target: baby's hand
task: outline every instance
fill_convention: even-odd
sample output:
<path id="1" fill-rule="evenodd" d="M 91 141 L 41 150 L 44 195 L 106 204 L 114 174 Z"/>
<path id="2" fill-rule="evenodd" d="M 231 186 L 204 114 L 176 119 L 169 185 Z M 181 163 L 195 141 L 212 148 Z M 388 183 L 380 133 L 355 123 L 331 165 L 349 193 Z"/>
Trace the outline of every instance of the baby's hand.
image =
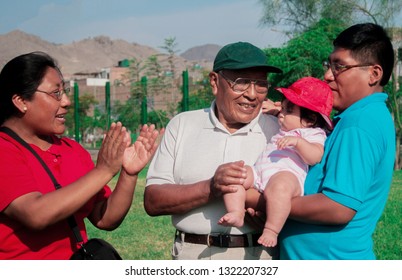
<path id="1" fill-rule="evenodd" d="M 282 138 L 278 140 L 277 140 L 276 144 L 278 149 L 281 150 L 287 147 L 293 147 L 297 146 L 297 145 L 299 138 L 300 137 L 290 136 L 286 136 Z"/>

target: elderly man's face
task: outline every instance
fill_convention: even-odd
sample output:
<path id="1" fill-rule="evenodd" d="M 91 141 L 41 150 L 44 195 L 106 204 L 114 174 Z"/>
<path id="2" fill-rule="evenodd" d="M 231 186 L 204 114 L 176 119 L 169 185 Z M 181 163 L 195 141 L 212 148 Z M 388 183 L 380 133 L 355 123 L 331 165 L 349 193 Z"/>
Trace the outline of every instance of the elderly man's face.
<path id="1" fill-rule="evenodd" d="M 210 75 L 210 79 L 213 92 L 216 98 L 216 113 L 220 122 L 232 133 L 249 123 L 259 114 L 262 104 L 267 94 L 262 91 L 261 82 L 267 80 L 267 73 L 263 70 L 255 68 L 248 68 L 250 69 L 236 70 L 224 70 L 218 73 L 212 72 Z M 252 83 L 247 90 L 241 93 L 234 91 L 232 87 L 234 81 L 239 78 L 244 78 L 252 80 L 260 80 L 259 84 Z"/>

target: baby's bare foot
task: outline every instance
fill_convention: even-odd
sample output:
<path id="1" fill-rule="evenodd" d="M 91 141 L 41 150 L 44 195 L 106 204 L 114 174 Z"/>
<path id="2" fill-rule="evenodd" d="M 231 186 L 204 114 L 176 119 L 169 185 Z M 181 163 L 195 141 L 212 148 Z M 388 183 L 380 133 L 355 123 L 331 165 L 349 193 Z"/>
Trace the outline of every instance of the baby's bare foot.
<path id="1" fill-rule="evenodd" d="M 219 219 L 218 224 L 225 226 L 230 226 L 239 227 L 243 226 L 244 222 L 244 212 L 229 212 Z"/>
<path id="2" fill-rule="evenodd" d="M 271 229 L 265 227 L 262 234 L 258 240 L 258 243 L 266 247 L 274 247 L 277 245 L 277 241 L 278 233 L 275 231 Z"/>

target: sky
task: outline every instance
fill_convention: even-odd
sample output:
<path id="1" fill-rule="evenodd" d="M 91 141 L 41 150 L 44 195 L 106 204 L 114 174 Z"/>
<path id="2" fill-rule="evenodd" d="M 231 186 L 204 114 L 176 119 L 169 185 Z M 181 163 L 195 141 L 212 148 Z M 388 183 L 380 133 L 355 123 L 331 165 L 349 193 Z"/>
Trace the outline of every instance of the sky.
<path id="1" fill-rule="evenodd" d="M 17 29 L 39 37 L 44 40 L 59 44 L 67 44 L 84 39 L 103 35 L 115 39 L 122 39 L 129 42 L 149 46 L 161 51 L 166 38 L 175 38 L 177 45 L 176 49 L 179 54 L 192 47 L 208 44 L 224 45 L 230 43 L 240 41 L 247 41 L 261 48 L 272 47 L 277 47 L 283 44 L 287 39 L 283 33 L 261 25 L 262 7 L 257 0 L 97 0 L 0 0 L 0 34 L 4 34 Z"/>

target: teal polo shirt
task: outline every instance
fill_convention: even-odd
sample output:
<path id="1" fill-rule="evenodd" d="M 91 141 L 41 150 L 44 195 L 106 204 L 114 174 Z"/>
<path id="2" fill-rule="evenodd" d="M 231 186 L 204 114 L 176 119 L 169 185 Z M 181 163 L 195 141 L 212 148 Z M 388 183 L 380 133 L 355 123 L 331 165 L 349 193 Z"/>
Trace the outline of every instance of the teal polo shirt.
<path id="1" fill-rule="evenodd" d="M 358 101 L 341 113 L 334 117 L 335 128 L 325 142 L 324 155 L 322 161 L 311 168 L 305 182 L 304 195 L 320 193 L 339 203 L 356 211 L 356 215 L 349 223 L 341 225 L 316 225 L 297 222 L 289 219 L 280 234 L 280 259 L 308 259 L 312 260 L 351 259 L 363 260 L 368 259 L 374 259 L 372 235 L 386 203 L 392 179 L 395 155 L 395 130 L 393 120 L 386 105 L 387 95 L 383 93 L 376 93 Z"/>

